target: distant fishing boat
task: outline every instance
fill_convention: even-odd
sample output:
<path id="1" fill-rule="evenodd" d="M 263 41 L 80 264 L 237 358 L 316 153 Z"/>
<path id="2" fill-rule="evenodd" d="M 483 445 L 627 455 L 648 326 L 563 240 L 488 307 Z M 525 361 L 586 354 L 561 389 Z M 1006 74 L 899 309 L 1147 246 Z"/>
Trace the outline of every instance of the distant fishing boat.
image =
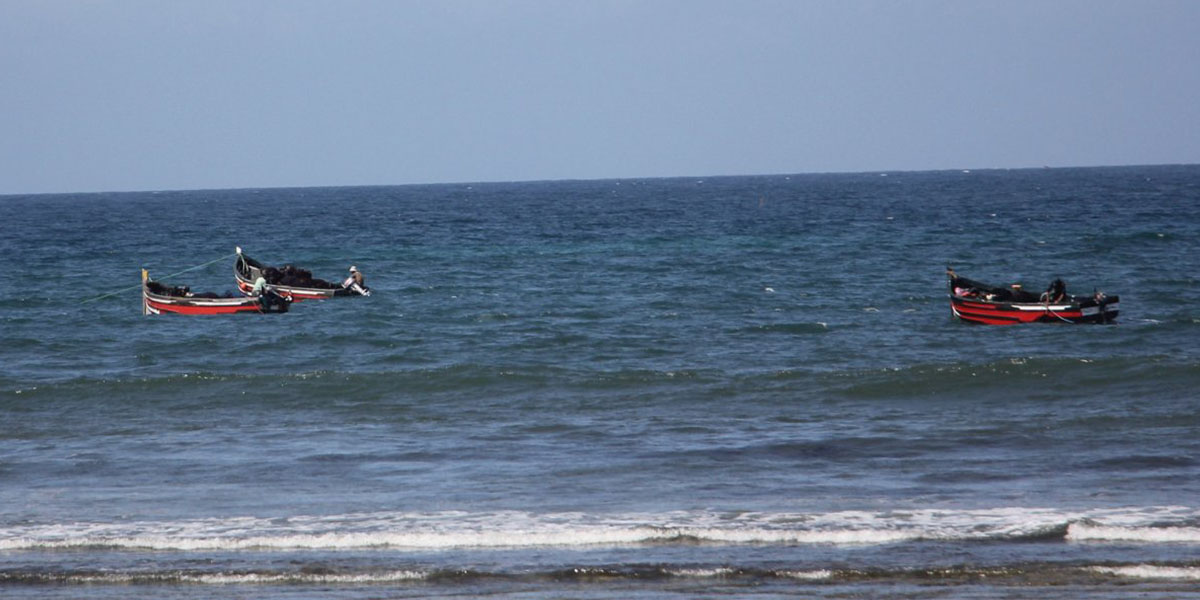
<path id="1" fill-rule="evenodd" d="M 1024 291 L 1020 286 L 1015 284 L 1007 288 L 984 283 L 959 276 L 952 269 L 947 268 L 952 313 L 958 318 L 968 322 L 995 325 L 1005 325 L 1038 322 L 1095 323 L 1111 323 L 1118 317 L 1118 295 L 1106 296 L 1100 291 L 1088 296 L 1074 296 L 1066 293 L 1065 284 L 1060 280 L 1056 280 L 1047 291 L 1040 296 Z"/>
<path id="2" fill-rule="evenodd" d="M 245 313 L 283 313 L 288 311 L 292 299 L 269 292 L 261 297 L 236 296 L 222 297 L 214 293 L 194 294 L 187 286 L 167 286 L 149 278 L 147 270 L 142 271 L 143 314 L 153 314 L 172 313 L 194 315 L 207 315 Z"/>
<path id="3" fill-rule="evenodd" d="M 296 300 L 313 299 L 325 299 L 344 296 L 370 296 L 370 290 L 353 285 L 349 286 L 312 278 L 311 272 L 288 265 L 282 268 L 270 267 L 246 255 L 240 247 L 236 247 L 236 255 L 234 272 L 238 287 L 245 294 L 250 294 L 255 282 L 260 275 L 264 277 L 269 288 L 282 295 L 289 296 Z"/>

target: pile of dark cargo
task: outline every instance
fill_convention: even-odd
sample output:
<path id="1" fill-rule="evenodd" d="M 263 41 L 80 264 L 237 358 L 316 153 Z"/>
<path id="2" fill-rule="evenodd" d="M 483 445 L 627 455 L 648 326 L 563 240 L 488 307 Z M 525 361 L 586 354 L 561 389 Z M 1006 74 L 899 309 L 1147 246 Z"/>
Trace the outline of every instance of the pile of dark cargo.
<path id="1" fill-rule="evenodd" d="M 325 289 L 337 289 L 339 285 L 321 279 L 313 278 L 311 271 L 298 268 L 290 264 L 279 268 L 267 267 L 262 269 L 263 276 L 268 284 L 290 287 Z"/>

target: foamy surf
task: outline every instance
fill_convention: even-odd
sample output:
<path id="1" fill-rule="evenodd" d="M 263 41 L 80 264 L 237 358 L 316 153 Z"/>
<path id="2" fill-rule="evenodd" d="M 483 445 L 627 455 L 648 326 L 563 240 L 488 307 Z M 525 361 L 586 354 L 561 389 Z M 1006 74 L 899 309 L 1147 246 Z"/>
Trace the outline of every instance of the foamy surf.
<path id="1" fill-rule="evenodd" d="M 1139 527 L 1094 525 L 1089 523 L 1074 523 L 1069 526 L 1067 537 L 1068 541 L 1083 542 L 1129 542 L 1153 544 L 1171 543 L 1200 544 L 1200 528 L 1192 527 L 1155 526 Z"/>
<path id="2" fill-rule="evenodd" d="M 1200 528 L 1191 526 L 1200 515 L 1199 510 L 1183 507 L 1144 507 L 1082 511 L 1029 508 L 1009 508 L 978 510 L 911 510 L 879 512 L 848 511 L 825 513 L 730 513 L 695 511 L 617 514 L 500 512 L 372 513 L 325 516 L 298 516 L 285 519 L 239 518 L 119 523 L 72 523 L 12 526 L 0 530 L 0 550 L 99 548 L 185 552 L 258 550 L 299 551 L 334 551 L 390 548 L 424 550 L 528 548 L 706 544 L 715 545 L 815 545 L 873 546 L 920 541 L 1016 541 L 1057 538 L 1076 543 L 1127 541 L 1147 543 L 1200 543 Z"/>
<path id="3" fill-rule="evenodd" d="M 1144 582 L 1193 586 L 1200 578 L 1200 567 L 1185 565 L 1127 563 L 1110 565 L 1070 566 L 1052 561 L 984 566 L 951 566 L 934 564 L 896 568 L 765 568 L 749 565 L 700 566 L 627 564 L 581 565 L 549 570 L 514 569 L 482 570 L 469 568 L 411 569 L 341 568 L 330 570 L 307 566 L 283 570 L 244 571 L 138 570 L 103 572 L 41 569 L 0 571 L 0 590 L 5 584 L 28 585 L 137 586 L 187 585 L 199 587 L 281 587 L 298 590 L 340 586 L 355 587 L 419 585 L 424 592 L 470 583 L 538 585 L 550 582 L 606 586 L 614 582 L 633 584 L 670 580 L 685 585 L 711 585 L 716 581 L 793 586 L 887 582 L 891 585 L 950 586 L 987 584 L 1002 587 L 1052 586 L 1058 588 L 1075 585 L 1095 586 L 1104 584 L 1133 585 Z"/>
<path id="4" fill-rule="evenodd" d="M 30 576 L 23 578 L 26 582 L 53 583 L 65 583 L 83 585 L 135 585 L 158 584 L 182 584 L 216 586 L 253 585 L 362 585 L 413 582 L 427 579 L 430 574 L 418 571 L 400 570 L 398 571 L 353 573 L 245 572 L 188 573 L 184 572 L 142 573 L 62 574 L 44 574 L 40 577 Z"/>
<path id="5" fill-rule="evenodd" d="M 1091 570 L 1098 573 L 1125 578 L 1136 579 L 1190 580 L 1200 580 L 1200 567 L 1181 567 L 1150 565 L 1135 565 L 1114 567 L 1102 566 L 1092 567 Z"/>

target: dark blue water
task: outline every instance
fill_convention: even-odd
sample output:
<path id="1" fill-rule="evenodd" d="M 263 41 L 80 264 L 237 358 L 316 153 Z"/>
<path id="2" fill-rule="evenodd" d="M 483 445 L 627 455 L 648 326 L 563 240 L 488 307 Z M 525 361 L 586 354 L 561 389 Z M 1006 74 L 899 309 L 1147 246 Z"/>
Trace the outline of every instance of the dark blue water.
<path id="1" fill-rule="evenodd" d="M 19 598 L 407 598 L 411 597 L 574 598 L 779 597 L 1200 597 L 1200 278 L 1200 166 L 783 176 L 0 197 L 0 596 Z M 352 263 L 364 271 L 373 296 L 297 303 L 287 315 L 142 316 L 138 273 L 202 291 L 233 291 L 234 246 L 269 264 L 293 263 L 336 281 Z M 972 326 L 953 319 L 946 295 L 945 266 L 974 279 L 1038 289 L 1060 276 L 1072 293 L 1121 295 L 1117 325 Z"/>

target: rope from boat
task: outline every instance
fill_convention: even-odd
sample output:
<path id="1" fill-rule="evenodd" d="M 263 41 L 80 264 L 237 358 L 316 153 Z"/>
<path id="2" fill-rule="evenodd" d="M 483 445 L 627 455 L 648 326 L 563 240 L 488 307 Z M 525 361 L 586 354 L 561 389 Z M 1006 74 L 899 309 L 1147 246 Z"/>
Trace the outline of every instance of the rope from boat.
<path id="1" fill-rule="evenodd" d="M 1074 323 L 1074 322 L 1063 317 L 1050 308 L 1048 300 L 1044 305 L 1047 312 L 1053 316 L 1067 323 Z"/>
<path id="2" fill-rule="evenodd" d="M 203 268 L 237 255 L 236 251 L 234 254 L 226 255 L 203 264 L 191 267 L 159 278 L 159 280 L 166 280 L 185 273 Z M 93 298 L 82 300 L 81 304 L 103 299 L 109 297 L 117 295 L 131 290 L 141 288 L 141 284 L 125 288 L 103 295 Z"/>

